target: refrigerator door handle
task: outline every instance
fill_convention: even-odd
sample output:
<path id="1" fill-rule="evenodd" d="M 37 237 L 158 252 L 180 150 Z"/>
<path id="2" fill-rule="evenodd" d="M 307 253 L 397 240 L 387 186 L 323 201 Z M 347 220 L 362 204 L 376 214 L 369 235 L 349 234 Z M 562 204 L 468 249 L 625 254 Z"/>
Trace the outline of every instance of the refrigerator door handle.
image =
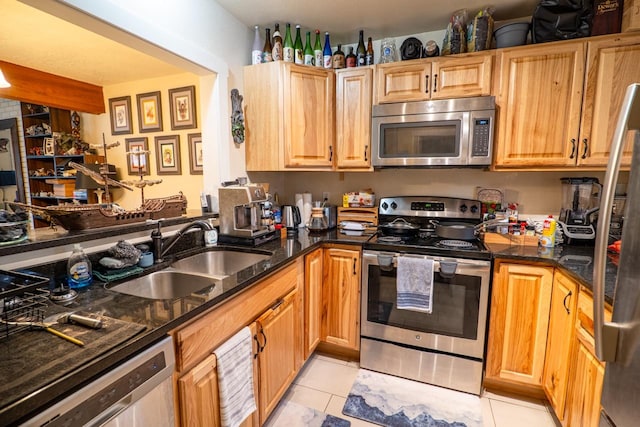
<path id="1" fill-rule="evenodd" d="M 609 232 L 609 220 L 598 221 L 595 246 L 593 283 L 594 289 L 594 332 L 596 356 L 603 361 L 623 361 L 629 358 L 633 350 L 634 335 L 640 336 L 640 328 L 637 322 L 622 324 L 611 322 L 604 323 L 604 290 L 607 247 Z M 628 130 L 640 130 L 640 84 L 635 83 L 628 86 L 623 102 L 612 142 L 609 160 L 602 190 L 602 195 L 600 205 L 600 218 L 609 218 L 613 207 L 614 190 L 618 177 L 623 149 Z M 638 134 L 636 134 L 634 149 L 640 143 Z M 621 335 L 625 335 L 624 344 L 618 342 Z"/>

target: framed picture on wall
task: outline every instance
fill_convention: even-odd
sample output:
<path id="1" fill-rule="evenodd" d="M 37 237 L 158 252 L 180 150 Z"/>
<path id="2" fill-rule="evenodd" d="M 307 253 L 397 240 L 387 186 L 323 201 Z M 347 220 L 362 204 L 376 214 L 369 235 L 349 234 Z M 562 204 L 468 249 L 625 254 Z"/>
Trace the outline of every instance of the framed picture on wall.
<path id="1" fill-rule="evenodd" d="M 157 166 L 157 171 L 158 175 L 181 175 L 180 142 L 179 135 L 170 135 L 168 136 L 161 136 L 155 137 L 155 142 Z"/>
<path id="2" fill-rule="evenodd" d="M 172 130 L 197 128 L 196 108 L 195 97 L 195 86 L 188 86 L 180 88 L 169 89 L 169 95 L 171 118 L 171 128 Z"/>
<path id="3" fill-rule="evenodd" d="M 202 140 L 201 133 L 196 133 L 192 134 L 188 134 L 189 153 L 190 165 L 190 173 L 196 175 L 203 174 L 203 161 Z"/>
<path id="4" fill-rule="evenodd" d="M 138 112 L 139 132 L 143 133 L 161 131 L 163 130 L 161 100 L 161 95 L 159 90 L 155 92 L 145 93 L 136 95 L 137 101 Z"/>
<path id="5" fill-rule="evenodd" d="M 148 141 L 146 137 L 142 137 L 138 138 L 125 138 L 128 169 L 128 175 L 150 175 L 149 164 L 149 154 Z"/>
<path id="6" fill-rule="evenodd" d="M 111 124 L 111 129 L 112 135 L 129 134 L 133 133 L 131 107 L 131 96 L 123 96 L 125 97 L 111 98 L 109 100 L 109 108 Z"/>

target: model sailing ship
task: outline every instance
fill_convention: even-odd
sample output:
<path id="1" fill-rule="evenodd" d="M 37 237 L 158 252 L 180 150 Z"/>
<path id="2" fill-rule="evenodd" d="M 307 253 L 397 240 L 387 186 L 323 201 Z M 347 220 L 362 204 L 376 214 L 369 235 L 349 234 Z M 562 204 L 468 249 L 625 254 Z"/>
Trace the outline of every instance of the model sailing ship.
<path id="1" fill-rule="evenodd" d="M 108 177 L 109 173 L 106 156 L 107 149 L 118 146 L 119 142 L 107 146 L 103 136 L 104 160 L 97 173 L 83 165 L 70 161 L 68 165 L 79 172 L 89 176 L 100 185 L 104 187 L 105 203 L 95 203 L 83 204 L 73 203 L 43 207 L 14 202 L 13 204 L 22 207 L 40 215 L 54 224 L 58 224 L 67 230 L 83 230 L 102 227 L 142 222 L 149 219 L 156 219 L 176 217 L 186 213 L 187 199 L 182 193 L 166 197 L 144 199 L 144 187 L 161 183 L 163 180 L 143 180 L 143 169 L 139 167 L 139 180 L 133 181 L 117 181 Z M 132 210 L 124 209 L 110 200 L 109 186 L 122 188 L 133 191 L 133 186 L 141 190 L 141 206 Z M 140 158 L 150 152 L 141 150 L 126 153 L 128 157 L 137 156 L 136 164 L 141 165 Z"/>

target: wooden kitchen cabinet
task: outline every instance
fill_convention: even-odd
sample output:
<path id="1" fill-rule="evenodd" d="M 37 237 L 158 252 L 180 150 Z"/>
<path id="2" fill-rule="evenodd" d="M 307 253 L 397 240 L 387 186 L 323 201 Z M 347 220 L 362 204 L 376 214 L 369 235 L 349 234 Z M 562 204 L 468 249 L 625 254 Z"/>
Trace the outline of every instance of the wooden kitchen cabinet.
<path id="1" fill-rule="evenodd" d="M 320 68 L 299 65 L 279 61 L 270 63 L 248 66 L 244 68 L 244 80 L 246 169 L 250 171 L 310 170 L 331 170 L 334 164 L 335 94 L 335 77 L 333 71 Z"/>
<path id="2" fill-rule="evenodd" d="M 323 249 L 319 248 L 310 253 L 305 256 L 305 260 L 304 313 L 305 322 L 304 329 L 304 359 L 306 360 L 314 351 L 321 339 L 322 309 L 323 271 Z"/>
<path id="3" fill-rule="evenodd" d="M 336 70 L 336 170 L 372 170 L 371 161 L 371 125 L 372 103 L 373 67 L 359 67 Z"/>
<path id="4" fill-rule="evenodd" d="M 575 323 L 578 294 L 578 285 L 570 278 L 557 269 L 554 274 L 549 319 L 549 329 L 547 337 L 545 365 L 544 364 L 543 386 L 546 396 L 560 421 L 564 420 L 565 404 L 571 359 L 572 344 L 574 339 Z"/>
<path id="5" fill-rule="evenodd" d="M 360 250 L 353 247 L 336 245 L 332 245 L 324 249 L 324 270 L 322 296 L 322 340 L 326 342 L 348 350 L 359 350 L 360 326 L 360 300 L 361 254 Z"/>
<path id="6" fill-rule="evenodd" d="M 495 158 L 494 166 L 523 167 L 575 166 L 576 159 L 584 77 L 585 51 L 585 42 L 578 41 L 500 49 L 496 53 L 497 90 L 496 103 L 498 107 L 497 136 L 494 146 Z"/>
<path id="7" fill-rule="evenodd" d="M 181 426 L 189 426 L 216 427 L 221 426 L 220 417 L 219 394 L 216 356 L 213 353 L 178 379 L 178 392 L 181 400 L 180 411 Z M 253 368 L 254 388 L 254 395 L 256 399 L 256 410 L 239 427 L 259 427 L 258 395 L 258 368 L 257 359 L 254 358 Z M 250 327 L 252 337 L 256 335 L 256 324 L 252 323 Z M 255 340 L 253 340 L 253 354 L 257 354 L 259 350 Z"/>
<path id="8" fill-rule="evenodd" d="M 493 56 L 491 52 L 478 53 L 455 55 L 455 57 L 441 57 L 433 59 L 423 59 L 394 63 L 380 64 L 376 66 L 376 104 L 403 102 L 490 95 L 491 91 Z"/>
<path id="9" fill-rule="evenodd" d="M 260 403 L 259 408 L 261 425 L 263 424 L 274 409 L 302 366 L 303 352 L 302 325 L 302 313 L 300 307 L 300 294 L 296 288 L 287 295 L 278 301 L 261 316 L 256 320 L 257 339 L 260 344 L 260 350 L 258 355 L 259 387 Z"/>
<path id="10" fill-rule="evenodd" d="M 587 42 L 587 56 L 585 90 L 582 110 L 580 134 L 580 146 L 577 157 L 577 164 L 583 166 L 606 166 L 609 158 L 610 147 L 623 99 L 628 85 L 640 81 L 640 35 L 618 35 L 614 37 L 599 38 Z M 632 144 L 629 137 L 624 148 L 621 165 L 630 166 L 631 160 Z"/>
<path id="11" fill-rule="evenodd" d="M 546 345 L 553 280 L 554 267 L 513 263 L 497 260 L 494 271 L 485 380 L 485 384 L 499 388 L 511 388 L 516 387 L 540 394 L 545 359 Z"/>

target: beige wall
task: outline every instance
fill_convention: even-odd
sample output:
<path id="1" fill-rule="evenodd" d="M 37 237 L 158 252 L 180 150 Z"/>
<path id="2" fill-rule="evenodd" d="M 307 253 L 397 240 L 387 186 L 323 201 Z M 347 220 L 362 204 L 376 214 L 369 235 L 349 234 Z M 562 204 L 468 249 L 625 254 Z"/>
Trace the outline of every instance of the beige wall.
<path id="1" fill-rule="evenodd" d="M 189 165 L 188 134 L 200 132 L 201 121 L 200 78 L 190 73 L 186 73 L 160 78 L 129 82 L 103 88 L 107 113 L 109 112 L 109 98 L 131 96 L 133 134 L 123 135 L 111 135 L 111 127 L 109 114 L 93 115 L 82 114 L 81 128 L 82 138 L 91 144 L 102 144 L 103 132 L 107 143 L 120 142 L 120 146 L 107 150 L 107 161 L 116 166 L 121 180 L 138 180 L 138 175 L 128 175 L 126 148 L 126 139 L 133 138 L 146 137 L 150 151 L 149 165 L 151 174 L 144 177 L 150 179 L 162 179 L 163 183 L 145 188 L 145 197 L 159 197 L 173 195 L 182 190 L 188 200 L 188 209 L 196 209 L 200 207 L 200 193 L 203 187 L 203 175 L 191 175 Z M 168 90 L 172 88 L 178 88 L 192 85 L 196 86 L 196 96 L 197 128 L 184 130 L 171 130 L 170 109 Z M 163 131 L 139 133 L 136 94 L 161 91 Z M 157 175 L 155 137 L 178 135 L 180 140 L 180 153 L 181 175 Z M 114 200 L 125 208 L 130 209 L 138 207 L 141 202 L 141 195 L 139 190 L 130 191 L 118 189 L 114 191 Z M 203 139 L 203 144 L 214 144 L 210 139 Z"/>

